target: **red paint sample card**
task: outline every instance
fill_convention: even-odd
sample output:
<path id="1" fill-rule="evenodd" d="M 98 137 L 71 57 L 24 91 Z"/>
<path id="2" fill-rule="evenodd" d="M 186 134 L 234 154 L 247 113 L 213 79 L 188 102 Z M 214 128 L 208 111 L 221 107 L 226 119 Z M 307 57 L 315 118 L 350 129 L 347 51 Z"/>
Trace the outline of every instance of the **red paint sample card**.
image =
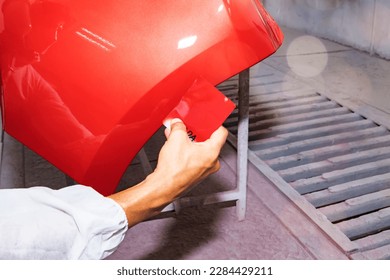
<path id="1" fill-rule="evenodd" d="M 178 104 L 167 116 L 164 121 L 164 126 L 169 126 L 171 120 L 175 118 L 181 119 L 187 127 L 187 133 L 192 141 L 202 142 L 210 138 L 211 134 L 219 127 L 220 127 L 235 108 L 235 104 L 206 80 L 202 79 L 198 79 L 184 95 Z"/>

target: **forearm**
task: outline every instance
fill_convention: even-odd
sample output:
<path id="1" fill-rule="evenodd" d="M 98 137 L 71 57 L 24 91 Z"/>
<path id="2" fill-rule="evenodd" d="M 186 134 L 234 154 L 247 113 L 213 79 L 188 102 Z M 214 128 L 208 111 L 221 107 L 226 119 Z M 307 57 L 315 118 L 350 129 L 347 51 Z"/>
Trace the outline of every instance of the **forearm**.
<path id="1" fill-rule="evenodd" d="M 129 228 L 160 213 L 167 205 L 177 198 L 178 195 L 170 191 L 174 183 L 165 178 L 158 178 L 157 174 L 152 172 L 145 180 L 138 184 L 125 190 L 109 196 L 112 199 L 122 207 L 126 215 Z"/>

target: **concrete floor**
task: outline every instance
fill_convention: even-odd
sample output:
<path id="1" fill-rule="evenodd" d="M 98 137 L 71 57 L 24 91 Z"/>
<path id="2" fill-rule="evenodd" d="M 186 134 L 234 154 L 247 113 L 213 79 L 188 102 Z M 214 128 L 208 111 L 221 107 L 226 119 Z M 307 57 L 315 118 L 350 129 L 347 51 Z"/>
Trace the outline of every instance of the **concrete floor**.
<path id="1" fill-rule="evenodd" d="M 249 167 L 247 213 L 245 221 L 238 221 L 234 203 L 226 203 L 185 208 L 179 213 L 165 213 L 155 219 L 143 222 L 129 230 L 121 247 L 107 259 L 280 259 L 344 259 L 349 258 L 331 239 L 263 175 L 251 165 Z M 287 84 L 293 82 L 323 93 L 349 106 L 360 113 L 373 117 L 379 122 L 389 127 L 390 95 L 386 92 L 390 82 L 385 74 L 390 73 L 390 62 L 333 42 L 316 38 L 292 29 L 283 28 L 286 37 L 282 48 L 274 55 L 253 67 L 254 73 L 263 67 L 269 67 L 283 77 Z M 56 188 L 66 185 L 63 174 L 41 158 L 6 135 L 4 143 L 3 163 L 1 177 L 1 187 L 27 187 L 35 185 L 46 185 Z M 221 170 L 204 181 L 194 190 L 195 194 L 233 189 L 235 185 L 235 174 L 236 152 L 230 145 L 226 144 L 221 155 Z M 140 164 L 136 159 L 122 179 L 119 189 L 132 185 L 145 177 Z M 154 164 L 156 157 L 163 140 L 162 131 L 158 131 L 145 148 Z"/>

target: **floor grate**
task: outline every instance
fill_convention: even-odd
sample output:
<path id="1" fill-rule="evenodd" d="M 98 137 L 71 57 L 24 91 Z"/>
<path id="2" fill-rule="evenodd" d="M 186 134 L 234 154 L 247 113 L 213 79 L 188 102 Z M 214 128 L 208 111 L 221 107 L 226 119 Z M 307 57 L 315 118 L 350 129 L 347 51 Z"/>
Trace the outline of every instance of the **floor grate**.
<path id="1" fill-rule="evenodd" d="M 287 186 L 303 200 L 313 206 L 318 221 L 318 216 L 325 216 L 325 230 L 330 236 L 345 235 L 346 239 L 337 237 L 336 241 L 353 259 L 390 259 L 390 130 L 356 113 L 321 94 L 311 90 L 303 90 L 298 94 L 284 91 L 256 90 L 256 88 L 267 83 L 279 83 L 268 73 L 264 75 L 252 75 L 249 115 L 249 147 L 252 158 L 256 157 L 260 163 L 269 167 L 264 175 L 279 179 L 282 185 Z M 233 100 L 237 100 L 237 78 L 233 77 L 217 87 Z M 234 136 L 237 129 L 237 112 L 233 112 L 224 124 Z"/>

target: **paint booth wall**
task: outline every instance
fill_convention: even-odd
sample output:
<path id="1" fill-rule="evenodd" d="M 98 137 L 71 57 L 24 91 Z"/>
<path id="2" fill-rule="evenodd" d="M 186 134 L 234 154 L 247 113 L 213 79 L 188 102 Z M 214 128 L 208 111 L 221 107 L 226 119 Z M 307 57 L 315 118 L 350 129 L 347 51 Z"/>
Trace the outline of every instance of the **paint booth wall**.
<path id="1" fill-rule="evenodd" d="M 390 0 L 264 0 L 263 3 L 268 11 L 280 25 L 297 29 L 302 30 L 310 34 L 315 35 L 374 54 L 390 60 Z"/>

